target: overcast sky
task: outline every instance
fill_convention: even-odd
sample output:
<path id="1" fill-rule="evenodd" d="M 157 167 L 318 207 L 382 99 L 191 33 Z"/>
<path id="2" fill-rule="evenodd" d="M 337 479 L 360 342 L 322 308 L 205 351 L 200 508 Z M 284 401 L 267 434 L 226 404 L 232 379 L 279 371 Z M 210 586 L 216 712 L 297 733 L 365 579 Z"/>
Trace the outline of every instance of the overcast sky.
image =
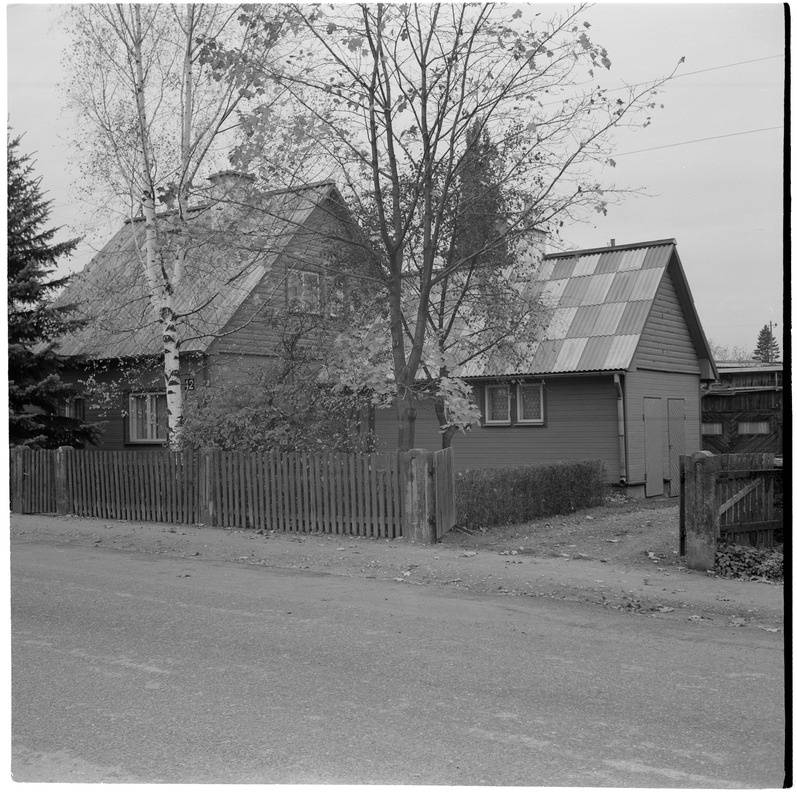
<path id="1" fill-rule="evenodd" d="M 682 56 L 687 60 L 661 97 L 665 108 L 656 112 L 652 125 L 642 131 L 617 135 L 616 167 L 600 177 L 608 182 L 646 190 L 604 216 L 562 231 L 571 249 L 606 246 L 613 237 L 618 244 L 675 238 L 704 330 L 717 344 L 753 350 L 760 327 L 772 321 L 778 341 L 783 344 L 783 156 L 785 23 L 781 3 L 631 4 L 599 3 L 586 14 L 592 39 L 607 47 L 613 68 L 601 83 L 608 87 L 644 82 L 669 73 Z M 10 3 L 7 7 L 7 118 L 15 134 L 24 133 L 22 151 L 36 152 L 37 168 L 53 205 L 52 223 L 67 226 L 63 236 L 87 235 L 87 241 L 66 268 L 81 268 L 109 234 L 92 223 L 92 205 L 79 202 L 68 142 L 70 123 L 57 84 L 62 78 L 60 60 L 68 41 L 58 28 L 54 6 Z M 101 194 L 91 199 L 99 205 Z"/>

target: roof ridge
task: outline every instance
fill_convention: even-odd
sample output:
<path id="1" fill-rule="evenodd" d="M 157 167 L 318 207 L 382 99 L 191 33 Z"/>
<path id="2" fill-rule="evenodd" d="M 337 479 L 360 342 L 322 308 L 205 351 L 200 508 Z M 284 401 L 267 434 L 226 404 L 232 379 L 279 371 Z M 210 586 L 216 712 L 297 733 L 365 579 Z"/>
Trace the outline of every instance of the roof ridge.
<path id="1" fill-rule="evenodd" d="M 273 197 L 282 194 L 295 193 L 323 186 L 330 186 L 334 188 L 336 184 L 334 180 L 329 179 L 300 185 L 297 186 L 275 189 L 263 192 L 261 196 L 267 198 Z M 219 200 L 214 200 L 199 204 L 190 206 L 186 209 L 188 213 L 197 212 L 206 210 L 216 204 Z M 135 222 L 145 221 L 145 216 L 142 214 L 134 217 L 128 217 L 123 220 L 125 225 Z M 155 213 L 156 218 L 168 217 L 166 216 L 177 214 L 177 210 L 160 210 Z"/>
<path id="2" fill-rule="evenodd" d="M 676 238 L 664 239 L 598 248 L 594 248 L 547 254 L 542 258 L 544 260 L 575 256 L 635 249 L 649 248 L 654 246 L 677 245 Z"/>

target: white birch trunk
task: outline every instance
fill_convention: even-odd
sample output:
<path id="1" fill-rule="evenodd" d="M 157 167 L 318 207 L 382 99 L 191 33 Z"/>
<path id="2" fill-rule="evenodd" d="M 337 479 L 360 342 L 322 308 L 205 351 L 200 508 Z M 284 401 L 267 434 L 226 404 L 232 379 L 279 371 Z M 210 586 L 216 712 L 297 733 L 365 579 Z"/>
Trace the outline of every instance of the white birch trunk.
<path id="1" fill-rule="evenodd" d="M 133 47 L 135 70 L 137 107 L 141 141 L 144 188 L 142 201 L 145 220 L 145 249 L 144 268 L 153 308 L 157 313 L 162 326 L 164 372 L 167 406 L 168 444 L 171 449 L 179 449 L 183 418 L 182 386 L 180 379 L 180 343 L 177 335 L 174 302 L 174 289 L 165 271 L 158 239 L 157 217 L 155 207 L 155 189 L 151 166 L 151 147 L 148 134 L 145 97 L 145 81 L 142 59 L 142 30 L 139 7 L 134 4 L 133 9 L 135 23 Z"/>

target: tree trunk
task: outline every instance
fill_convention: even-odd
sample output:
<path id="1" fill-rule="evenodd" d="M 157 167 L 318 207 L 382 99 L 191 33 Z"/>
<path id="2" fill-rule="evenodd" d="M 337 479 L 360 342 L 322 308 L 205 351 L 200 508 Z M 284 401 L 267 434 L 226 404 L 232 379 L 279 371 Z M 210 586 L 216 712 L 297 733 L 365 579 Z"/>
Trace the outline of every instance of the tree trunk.
<path id="1" fill-rule="evenodd" d="M 163 307 L 161 314 L 163 325 L 164 373 L 166 392 L 168 428 L 168 444 L 170 449 L 175 451 L 181 449 L 181 438 L 183 422 L 183 404 L 182 387 L 180 375 L 180 345 L 178 340 L 174 315 L 171 307 Z"/>
<path id="2" fill-rule="evenodd" d="M 182 388 L 180 380 L 180 345 L 177 335 L 174 308 L 173 286 L 165 277 L 161 268 L 162 254 L 158 237 L 157 218 L 155 206 L 155 188 L 151 163 L 151 143 L 149 139 L 145 97 L 146 82 L 142 60 L 142 49 L 143 35 L 139 7 L 133 6 L 135 24 L 132 52 L 135 67 L 136 85 L 136 98 L 142 163 L 145 183 L 142 204 L 145 219 L 144 270 L 150 293 L 150 304 L 158 311 L 162 326 L 162 337 L 164 345 L 164 375 L 167 403 L 168 441 L 171 449 L 179 449 L 183 416 L 182 407 Z"/>
<path id="3" fill-rule="evenodd" d="M 398 443 L 397 450 L 403 452 L 415 448 L 415 420 L 417 411 L 414 406 L 414 397 L 410 391 L 404 391 L 398 396 L 396 405 L 397 419 Z"/>
<path id="4" fill-rule="evenodd" d="M 453 438 L 456 433 L 456 427 L 448 427 L 448 421 L 445 409 L 445 403 L 443 398 L 435 396 L 435 412 L 442 431 L 441 436 L 441 445 L 443 450 L 451 447 Z"/>

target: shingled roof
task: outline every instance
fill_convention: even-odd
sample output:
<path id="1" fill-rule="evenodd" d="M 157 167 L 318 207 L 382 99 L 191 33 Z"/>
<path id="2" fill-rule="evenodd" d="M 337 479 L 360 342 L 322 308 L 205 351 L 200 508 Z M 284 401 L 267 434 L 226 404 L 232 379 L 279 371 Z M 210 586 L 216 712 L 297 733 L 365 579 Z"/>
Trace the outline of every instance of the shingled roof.
<path id="1" fill-rule="evenodd" d="M 673 239 L 548 255 L 543 258 L 535 281 L 529 289 L 547 305 L 549 316 L 543 332 L 536 340 L 528 343 L 520 361 L 511 364 L 488 354 L 465 365 L 461 373 L 462 377 L 492 377 L 510 375 L 540 375 L 627 370 L 631 367 L 641 337 L 665 273 L 669 268 L 700 358 L 710 358 L 708 345 L 699 322 Z"/>
<path id="2" fill-rule="evenodd" d="M 324 182 L 287 190 L 267 192 L 260 196 L 256 207 L 238 215 L 233 234 L 238 245 L 232 248 L 210 241 L 188 255 L 185 275 L 175 292 L 175 309 L 186 315 L 177 325 L 184 352 L 203 352 L 261 280 L 294 236 L 310 232 L 306 225 L 313 210 L 337 193 L 333 183 Z M 80 273 L 76 274 L 58 300 L 59 305 L 74 305 L 78 316 L 88 321 L 83 327 L 59 340 L 58 349 L 62 355 L 103 359 L 154 356 L 162 353 L 161 327 L 149 300 L 149 293 L 141 263 L 145 221 L 140 218 L 126 223 Z M 195 208 L 195 220 L 213 212 L 213 207 Z M 166 215 L 162 215 L 164 229 L 168 227 Z"/>

